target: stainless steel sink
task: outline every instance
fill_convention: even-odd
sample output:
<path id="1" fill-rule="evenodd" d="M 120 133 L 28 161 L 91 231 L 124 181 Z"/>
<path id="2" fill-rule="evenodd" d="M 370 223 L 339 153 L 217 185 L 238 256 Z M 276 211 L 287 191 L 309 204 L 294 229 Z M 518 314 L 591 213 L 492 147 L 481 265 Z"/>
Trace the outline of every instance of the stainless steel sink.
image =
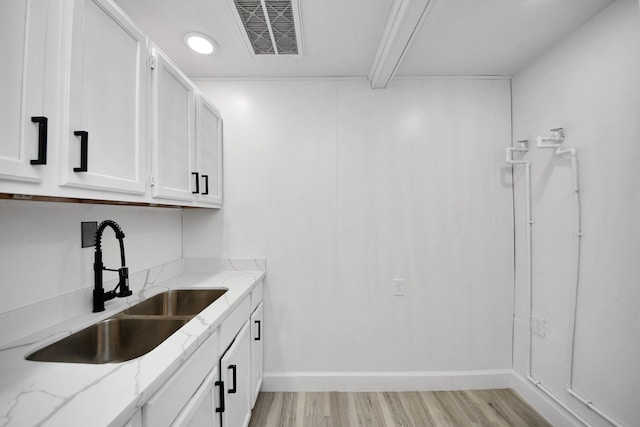
<path id="1" fill-rule="evenodd" d="M 28 360 L 39 361 L 99 364 L 121 362 L 133 359 L 149 352 L 155 348 L 186 323 L 187 319 L 162 319 L 110 318 L 92 325 L 33 353 L 27 357 Z"/>
<path id="2" fill-rule="evenodd" d="M 195 316 L 205 308 L 223 295 L 228 290 L 224 289 L 192 289 L 190 290 L 174 290 L 165 292 L 154 296 L 133 306 L 121 313 L 125 315 L 169 316 Z"/>
<path id="3" fill-rule="evenodd" d="M 172 290 L 154 296 L 131 307 L 107 319 L 94 324 L 27 356 L 26 360 L 57 362 L 99 364 L 122 362 L 136 358 L 149 352 L 159 345 L 191 319 L 225 293 L 227 289 L 192 289 L 190 290 Z"/>

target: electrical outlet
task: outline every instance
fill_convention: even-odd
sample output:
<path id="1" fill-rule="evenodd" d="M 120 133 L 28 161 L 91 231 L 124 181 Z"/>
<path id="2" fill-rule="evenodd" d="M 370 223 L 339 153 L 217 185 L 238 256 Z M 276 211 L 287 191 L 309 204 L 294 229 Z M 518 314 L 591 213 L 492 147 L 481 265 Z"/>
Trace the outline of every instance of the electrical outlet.
<path id="1" fill-rule="evenodd" d="M 82 248 L 92 247 L 96 245 L 96 240 L 97 222 L 81 222 L 81 240 Z"/>
<path id="2" fill-rule="evenodd" d="M 405 294 L 405 279 L 394 279 L 394 296 L 404 296 Z"/>
<path id="3" fill-rule="evenodd" d="M 531 323 L 532 333 L 540 337 L 545 337 L 546 333 L 546 323 L 545 319 L 542 318 L 537 316 L 532 316 L 531 321 Z"/>

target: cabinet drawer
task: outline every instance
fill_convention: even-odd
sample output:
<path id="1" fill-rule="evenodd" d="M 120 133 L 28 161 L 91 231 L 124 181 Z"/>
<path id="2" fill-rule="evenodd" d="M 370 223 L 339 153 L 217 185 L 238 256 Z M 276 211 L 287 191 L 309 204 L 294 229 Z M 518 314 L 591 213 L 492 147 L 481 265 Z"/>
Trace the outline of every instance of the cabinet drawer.
<path id="1" fill-rule="evenodd" d="M 215 331 L 178 370 L 143 407 L 143 427 L 150 427 L 167 426 L 173 421 L 196 391 L 212 368 L 216 366 L 218 355 L 218 331 Z"/>
<path id="2" fill-rule="evenodd" d="M 222 354 L 228 347 L 241 328 L 250 317 L 251 312 L 250 307 L 250 296 L 247 296 L 223 322 L 219 329 L 220 331 L 220 350 Z"/>
<path id="3" fill-rule="evenodd" d="M 255 310 L 259 304 L 263 299 L 263 281 L 260 281 L 258 285 L 254 288 L 251 294 L 251 312 L 255 311 Z"/>

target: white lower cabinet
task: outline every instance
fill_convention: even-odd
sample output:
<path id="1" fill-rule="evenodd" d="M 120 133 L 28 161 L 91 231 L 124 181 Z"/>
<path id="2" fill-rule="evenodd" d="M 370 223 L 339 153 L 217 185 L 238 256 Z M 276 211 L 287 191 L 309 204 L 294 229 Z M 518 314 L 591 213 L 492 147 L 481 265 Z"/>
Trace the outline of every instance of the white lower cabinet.
<path id="1" fill-rule="evenodd" d="M 255 405 L 256 400 L 262 384 L 263 370 L 263 305 L 261 301 L 258 306 L 251 315 L 250 323 L 251 329 L 250 346 L 251 344 L 251 408 Z"/>
<path id="2" fill-rule="evenodd" d="M 141 427 L 160 427 L 164 426 L 185 427 L 245 427 L 249 424 L 251 413 L 262 379 L 262 283 L 259 283 L 250 295 L 246 296 L 205 341 L 142 407 Z M 138 423 L 132 421 L 131 427 L 138 427 Z M 261 343 L 257 347 L 254 343 Z"/>
<path id="3" fill-rule="evenodd" d="M 224 410 L 222 413 L 222 425 L 226 427 L 246 427 L 249 422 L 251 414 L 251 402 L 250 371 L 251 367 L 250 358 L 249 331 L 249 321 L 245 323 L 233 342 L 221 359 L 220 366 L 220 375 L 221 381 L 224 385 Z"/>
<path id="4" fill-rule="evenodd" d="M 185 419 L 190 417 L 183 413 L 190 405 L 196 393 L 216 367 L 219 353 L 219 341 L 217 331 L 212 334 L 161 388 L 151 398 L 144 406 L 142 415 L 144 427 L 152 427 L 169 426 L 180 416 Z"/>
<path id="5" fill-rule="evenodd" d="M 217 399 L 216 398 L 216 389 L 222 385 L 218 382 L 219 370 L 216 366 L 205 379 L 196 393 L 171 425 L 175 427 L 220 427 L 220 418 L 216 412 Z"/>
<path id="6" fill-rule="evenodd" d="M 142 410 L 138 409 L 135 413 L 123 427 L 142 427 Z"/>

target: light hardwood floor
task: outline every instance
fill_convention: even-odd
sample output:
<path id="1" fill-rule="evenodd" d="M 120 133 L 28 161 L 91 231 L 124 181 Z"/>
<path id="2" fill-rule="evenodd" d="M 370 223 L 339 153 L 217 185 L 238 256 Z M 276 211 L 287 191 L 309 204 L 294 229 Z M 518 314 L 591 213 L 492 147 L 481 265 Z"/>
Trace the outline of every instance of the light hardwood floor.
<path id="1" fill-rule="evenodd" d="M 423 392 L 331 393 L 292 393 L 288 392 L 260 393 L 253 411 L 249 427 L 350 427 L 367 426 L 372 427 L 413 426 L 417 427 L 514 426 L 551 426 L 543 418 L 514 392 L 508 389 L 498 390 Z"/>

